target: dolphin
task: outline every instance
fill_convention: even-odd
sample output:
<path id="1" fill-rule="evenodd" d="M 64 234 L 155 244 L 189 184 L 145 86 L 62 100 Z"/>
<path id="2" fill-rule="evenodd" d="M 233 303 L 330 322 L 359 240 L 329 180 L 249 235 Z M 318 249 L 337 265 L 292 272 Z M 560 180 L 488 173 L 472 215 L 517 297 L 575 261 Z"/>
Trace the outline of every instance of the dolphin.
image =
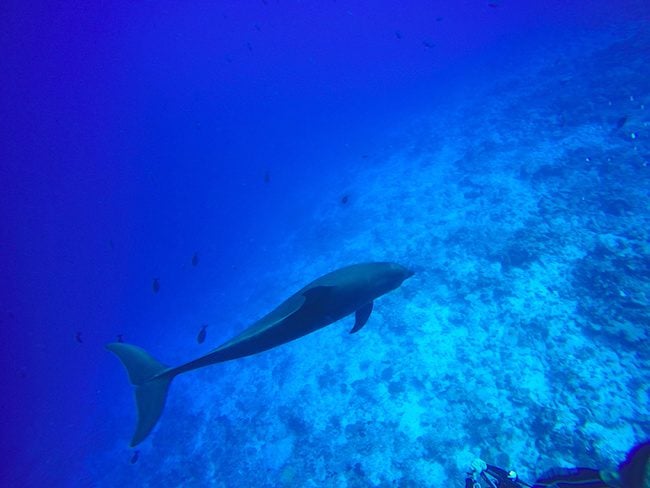
<path id="1" fill-rule="evenodd" d="M 397 288 L 414 273 L 406 267 L 391 262 L 370 262 L 347 266 L 324 275 L 311 282 L 242 332 L 212 351 L 198 358 L 175 367 L 162 364 L 141 348 L 127 343 L 115 342 L 107 344 L 106 348 L 119 358 L 126 370 L 134 390 L 138 416 L 135 432 L 130 444 L 132 448 L 144 440 L 153 429 L 162 413 L 169 386 L 173 378 L 182 373 L 214 364 L 260 353 L 304 336 L 355 313 L 355 324 L 349 333 L 355 333 L 365 325 L 373 309 L 373 300 Z"/>

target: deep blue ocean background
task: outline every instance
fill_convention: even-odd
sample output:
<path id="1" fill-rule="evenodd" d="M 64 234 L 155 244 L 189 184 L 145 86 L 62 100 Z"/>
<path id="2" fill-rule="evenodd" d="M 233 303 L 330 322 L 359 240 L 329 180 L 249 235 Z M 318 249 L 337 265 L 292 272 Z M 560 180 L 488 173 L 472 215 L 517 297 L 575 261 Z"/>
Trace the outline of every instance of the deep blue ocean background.
<path id="1" fill-rule="evenodd" d="M 650 437 L 650 3 L 646 0 L 442 1 L 280 0 L 238 1 L 24 2 L 5 0 L 0 6 L 0 305 L 2 375 L 0 399 L 2 487 L 238 486 L 268 487 L 463 486 L 463 475 L 474 456 L 518 471 L 528 482 L 553 465 L 614 467 L 634 444 Z M 174 380 L 161 421 L 135 454 L 128 446 L 135 423 L 135 409 L 125 370 L 103 346 L 120 336 L 168 364 L 179 364 L 217 347 L 317 276 L 350 263 L 391 260 L 414 268 L 417 275 L 378 301 L 366 327 L 350 336 L 351 318 L 272 351 L 189 373 Z M 206 342 L 196 343 L 201 324 L 208 324 Z"/>

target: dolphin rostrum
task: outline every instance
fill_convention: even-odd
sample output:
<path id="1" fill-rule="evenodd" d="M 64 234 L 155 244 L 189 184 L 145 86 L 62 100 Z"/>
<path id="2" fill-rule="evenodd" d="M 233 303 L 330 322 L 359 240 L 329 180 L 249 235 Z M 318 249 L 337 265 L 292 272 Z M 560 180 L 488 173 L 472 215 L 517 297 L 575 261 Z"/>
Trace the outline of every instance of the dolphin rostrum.
<path id="1" fill-rule="evenodd" d="M 174 377 L 182 373 L 209 365 L 259 353 L 294 340 L 355 313 L 355 324 L 350 332 L 354 333 L 361 329 L 370 316 L 373 306 L 373 300 L 399 287 L 403 281 L 413 275 L 412 271 L 396 263 L 382 262 L 371 262 L 348 266 L 326 274 L 307 285 L 238 335 L 207 354 L 177 367 L 169 367 L 156 360 L 140 347 L 120 342 L 110 343 L 106 347 L 120 359 L 127 372 L 134 389 L 138 415 L 136 429 L 130 444 L 135 446 L 144 440 L 153 429 L 162 413 L 169 385 Z"/>

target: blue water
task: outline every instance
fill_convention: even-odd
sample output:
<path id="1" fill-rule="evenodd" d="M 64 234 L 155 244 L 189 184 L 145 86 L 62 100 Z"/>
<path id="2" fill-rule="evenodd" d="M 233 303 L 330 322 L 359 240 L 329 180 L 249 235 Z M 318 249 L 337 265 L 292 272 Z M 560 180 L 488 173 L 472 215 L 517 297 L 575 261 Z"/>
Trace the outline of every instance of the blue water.
<path id="1" fill-rule="evenodd" d="M 0 401 L 2 486 L 24 487 L 167 486 L 263 487 L 460 486 L 473 457 L 517 470 L 528 482 L 552 466 L 615 467 L 633 445 L 650 437 L 650 28 L 650 3 L 641 0 L 601 1 L 309 1 L 56 3 L 4 2 L 0 10 L 0 302 L 2 375 Z M 351 318 L 269 352 L 192 372 L 175 379 L 157 429 L 135 451 L 128 447 L 136 419 L 131 390 L 122 366 L 103 346 L 121 336 L 171 366 L 195 358 L 224 342 L 316 277 L 350 263 L 389 259 L 414 268 L 417 275 L 377 301 L 367 326 L 350 336 Z M 208 324 L 205 343 L 196 343 L 201 324 Z"/>

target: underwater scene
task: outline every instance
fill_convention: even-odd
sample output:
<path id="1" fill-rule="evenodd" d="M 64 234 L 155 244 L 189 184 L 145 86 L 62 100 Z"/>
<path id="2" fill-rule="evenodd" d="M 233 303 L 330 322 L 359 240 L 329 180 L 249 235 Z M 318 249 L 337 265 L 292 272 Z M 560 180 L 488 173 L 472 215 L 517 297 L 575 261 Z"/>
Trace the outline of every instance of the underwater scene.
<path id="1" fill-rule="evenodd" d="M 165 1 L 93 3 L 69 2 L 43 4 L 9 1 L 0 6 L 0 213 L 2 359 L 0 484 L 9 487 L 489 487 L 650 487 L 650 4 L 647 0 L 595 1 L 429 0 L 269 0 L 197 2 Z"/>

